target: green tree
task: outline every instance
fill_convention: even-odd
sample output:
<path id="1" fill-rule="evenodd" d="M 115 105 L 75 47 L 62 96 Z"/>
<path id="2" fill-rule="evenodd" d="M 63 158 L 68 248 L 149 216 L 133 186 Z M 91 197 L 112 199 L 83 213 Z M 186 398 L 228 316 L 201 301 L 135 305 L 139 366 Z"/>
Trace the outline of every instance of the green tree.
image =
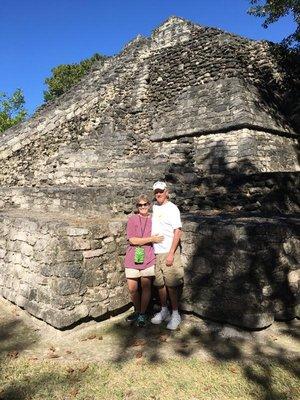
<path id="1" fill-rule="evenodd" d="M 80 80 L 91 68 L 95 62 L 100 61 L 104 62 L 108 57 L 100 55 L 97 53 L 90 58 L 80 61 L 82 62 L 71 64 L 63 64 L 56 67 L 51 70 L 52 76 L 45 79 L 45 84 L 49 87 L 44 93 L 44 99 L 46 102 L 52 100 L 66 92 L 66 91 Z"/>
<path id="2" fill-rule="evenodd" d="M 24 107 L 25 101 L 23 93 L 21 89 L 17 89 L 10 98 L 6 93 L 0 92 L 0 132 L 2 132 L 14 125 L 22 121 L 26 118 L 27 113 Z"/>
<path id="3" fill-rule="evenodd" d="M 264 17 L 265 19 L 262 25 L 265 29 L 271 24 L 277 21 L 282 17 L 287 15 L 291 13 L 296 24 L 296 30 L 287 37 L 283 39 L 282 44 L 288 47 L 294 48 L 296 50 L 300 50 L 300 0 L 250 0 L 250 3 L 253 5 L 248 11 L 249 14 L 260 17 Z"/>

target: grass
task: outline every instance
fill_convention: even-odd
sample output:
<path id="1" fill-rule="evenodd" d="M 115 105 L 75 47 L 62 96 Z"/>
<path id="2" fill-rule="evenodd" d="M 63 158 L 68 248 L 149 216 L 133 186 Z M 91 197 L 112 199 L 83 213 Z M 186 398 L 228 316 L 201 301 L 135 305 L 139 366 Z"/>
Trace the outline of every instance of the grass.
<path id="1" fill-rule="evenodd" d="M 69 332 L 58 333 L 43 324 L 35 325 L 14 307 L 10 306 L 0 312 L 0 400 L 140 400 L 270 400 L 300 400 L 300 393 L 296 362 L 298 351 L 298 336 L 296 324 L 275 326 L 269 331 L 253 334 L 189 317 L 178 332 L 167 332 L 164 327 L 150 325 L 143 330 L 124 324 L 124 316 L 116 317 L 110 320 Z"/>
<path id="2" fill-rule="evenodd" d="M 300 398 L 299 383 L 297 377 L 291 372 L 292 368 L 278 364 L 265 365 L 260 362 L 248 365 L 237 362 L 202 361 L 194 358 L 182 360 L 170 360 L 166 362 L 155 363 L 143 358 L 142 354 L 137 353 L 136 358 L 122 363 L 113 363 L 109 362 L 88 364 L 80 362 L 65 363 L 60 360 L 49 360 L 41 361 L 27 359 L 23 357 L 12 359 L 6 357 L 1 359 L 0 374 L 0 400 L 7 400 L 67 400 L 126 399 L 130 400 L 157 399 L 224 400 L 246 400 L 250 399 L 279 400 L 296 400 Z"/>

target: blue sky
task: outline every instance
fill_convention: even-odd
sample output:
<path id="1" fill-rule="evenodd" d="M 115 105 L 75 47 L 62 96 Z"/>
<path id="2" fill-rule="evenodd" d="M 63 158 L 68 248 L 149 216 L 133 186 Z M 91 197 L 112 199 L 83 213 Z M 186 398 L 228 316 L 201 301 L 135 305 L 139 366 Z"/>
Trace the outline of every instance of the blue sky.
<path id="1" fill-rule="evenodd" d="M 154 29 L 170 16 L 175 15 L 188 19 L 201 25 L 215 27 L 253 39 L 279 41 L 294 30 L 295 26 L 291 17 L 287 17 L 265 29 L 261 27 L 261 19 L 247 15 L 249 0 L 0 0 L 0 91 L 10 94 L 17 88 L 23 89 L 26 101 L 26 106 L 30 113 L 43 102 L 44 79 L 51 75 L 51 68 L 61 64 L 78 62 L 96 53 L 111 55 L 118 53 L 126 43 L 139 34 L 149 36 Z"/>

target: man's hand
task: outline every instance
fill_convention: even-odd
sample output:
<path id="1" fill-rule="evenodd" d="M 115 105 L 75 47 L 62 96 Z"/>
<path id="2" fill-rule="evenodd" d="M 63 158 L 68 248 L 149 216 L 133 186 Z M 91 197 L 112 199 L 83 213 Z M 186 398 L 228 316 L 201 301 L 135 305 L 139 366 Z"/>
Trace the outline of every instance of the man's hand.
<path id="1" fill-rule="evenodd" d="M 154 243 L 160 243 L 164 240 L 164 236 L 160 235 L 155 235 L 151 237 L 151 242 Z"/>
<path id="2" fill-rule="evenodd" d="M 169 267 L 173 265 L 174 258 L 174 254 L 170 253 L 172 254 L 169 253 L 166 258 L 166 266 L 170 266 Z"/>

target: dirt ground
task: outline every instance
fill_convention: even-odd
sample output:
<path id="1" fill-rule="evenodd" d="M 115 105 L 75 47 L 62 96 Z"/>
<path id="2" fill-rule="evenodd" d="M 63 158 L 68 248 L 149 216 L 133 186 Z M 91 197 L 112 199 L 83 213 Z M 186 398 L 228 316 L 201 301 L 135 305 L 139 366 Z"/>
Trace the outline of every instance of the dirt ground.
<path id="1" fill-rule="evenodd" d="M 259 331 L 246 331 L 229 325 L 217 323 L 201 319 L 193 315 L 183 315 L 183 321 L 178 331 L 170 332 L 164 326 L 155 326 L 150 324 L 144 328 L 133 327 L 125 322 L 125 318 L 131 311 L 115 316 L 103 321 L 91 321 L 82 323 L 69 330 L 60 331 L 41 321 L 4 299 L 0 299 L 0 352 L 10 357 L 24 357 L 34 360 L 40 360 L 51 358 L 68 362 L 73 361 L 96 362 L 103 361 L 122 362 L 142 355 L 151 361 L 165 360 L 171 358 L 194 357 L 204 360 L 220 359 L 225 360 L 254 359 L 258 357 L 267 357 L 278 362 L 282 359 L 297 360 L 300 355 L 299 341 L 300 337 L 300 322 L 296 319 L 289 322 L 276 322 L 266 329 Z"/>

